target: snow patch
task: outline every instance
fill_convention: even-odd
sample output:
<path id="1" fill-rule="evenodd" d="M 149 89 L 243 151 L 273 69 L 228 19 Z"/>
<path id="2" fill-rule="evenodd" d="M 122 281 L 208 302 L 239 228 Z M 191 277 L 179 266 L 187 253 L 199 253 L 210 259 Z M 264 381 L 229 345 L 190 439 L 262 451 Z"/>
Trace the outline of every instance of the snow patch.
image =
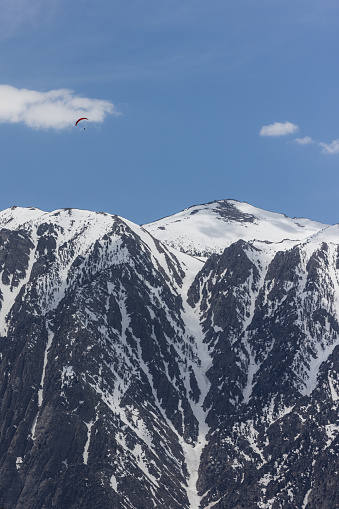
<path id="1" fill-rule="evenodd" d="M 310 488 L 307 492 L 304 498 L 303 502 L 302 509 L 306 509 L 306 508 L 308 504 L 309 497 L 312 490 L 312 488 Z"/>
<path id="2" fill-rule="evenodd" d="M 54 335 L 54 333 L 48 329 L 48 338 L 44 354 L 44 360 L 42 374 L 38 394 L 38 405 L 39 409 L 42 405 L 43 401 L 43 390 L 46 372 L 46 368 L 48 359 L 48 354 L 51 347 Z"/>
<path id="3" fill-rule="evenodd" d="M 118 492 L 118 483 L 116 478 L 115 475 L 112 475 L 110 479 L 110 485 L 112 489 L 116 492 Z"/>
<path id="4" fill-rule="evenodd" d="M 16 466 L 17 470 L 19 470 L 23 462 L 23 461 L 22 457 L 17 457 L 16 462 Z"/>

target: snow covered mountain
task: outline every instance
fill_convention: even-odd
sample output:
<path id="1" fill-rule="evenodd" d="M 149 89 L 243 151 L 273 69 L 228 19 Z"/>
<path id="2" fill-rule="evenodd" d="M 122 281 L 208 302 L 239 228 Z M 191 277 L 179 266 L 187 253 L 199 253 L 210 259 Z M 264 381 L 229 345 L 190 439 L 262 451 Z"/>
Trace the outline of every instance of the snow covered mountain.
<path id="1" fill-rule="evenodd" d="M 167 245 L 194 256 L 207 257 L 214 253 L 221 254 L 224 249 L 240 239 L 250 242 L 254 240 L 273 243 L 282 242 L 286 240 L 300 242 L 305 239 L 328 226 L 317 222 L 302 218 L 291 219 L 283 214 L 269 212 L 252 206 L 247 203 L 230 200 L 221 200 L 201 205 L 193 206 L 174 215 L 143 226 L 150 233 Z"/>
<path id="2" fill-rule="evenodd" d="M 177 215 L 140 227 L 118 216 L 68 209 L 48 213 L 35 209 L 11 208 L 0 213 L 0 505 L 8 509 L 90 508 L 131 509 L 199 509 L 259 508 L 332 509 L 339 507 L 338 479 L 339 331 L 339 227 L 264 212 L 249 205 L 229 200 L 193 207 Z"/>

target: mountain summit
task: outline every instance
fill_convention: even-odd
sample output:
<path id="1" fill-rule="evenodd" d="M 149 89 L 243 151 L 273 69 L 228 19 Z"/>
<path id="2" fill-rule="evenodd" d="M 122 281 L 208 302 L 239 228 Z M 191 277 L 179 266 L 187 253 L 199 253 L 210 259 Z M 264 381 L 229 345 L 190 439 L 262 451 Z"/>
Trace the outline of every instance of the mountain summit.
<path id="1" fill-rule="evenodd" d="M 227 200 L 189 208 L 178 214 L 141 227 L 116 215 L 69 209 L 51 212 L 13 207 L 0 214 L 0 505 L 10 509 L 89 508 L 132 509 L 204 509 L 257 508 L 333 509 L 339 506 L 337 483 L 338 462 L 339 348 L 339 228 L 303 219 L 291 219 L 281 214 L 269 213 L 243 203 Z"/>
<path id="2" fill-rule="evenodd" d="M 313 234 L 328 227 L 328 225 L 302 218 L 290 218 L 285 215 L 266 211 L 252 206 L 247 203 L 230 200 L 219 200 L 207 204 L 192 206 L 178 213 L 143 226 L 153 235 L 167 245 L 179 250 L 195 256 L 207 257 L 213 253 L 220 253 L 228 246 L 240 239 L 250 242 L 255 241 L 270 243 L 276 243 L 286 241 L 301 242 Z"/>

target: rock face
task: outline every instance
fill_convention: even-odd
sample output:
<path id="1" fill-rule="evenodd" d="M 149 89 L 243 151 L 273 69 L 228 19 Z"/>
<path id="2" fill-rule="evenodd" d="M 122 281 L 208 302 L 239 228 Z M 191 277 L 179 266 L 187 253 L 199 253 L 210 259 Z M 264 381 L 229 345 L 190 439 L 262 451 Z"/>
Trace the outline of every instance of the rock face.
<path id="1" fill-rule="evenodd" d="M 339 507 L 338 480 L 339 330 L 339 228 L 280 216 L 281 224 L 275 218 L 273 239 L 248 240 L 239 238 L 204 253 L 204 260 L 192 257 L 192 239 L 177 250 L 154 237 L 164 225 L 140 227 L 117 216 L 69 209 L 48 213 L 33 209 L 13 208 L 0 213 L 0 504 L 7 509 L 91 508 L 134 509 L 262 508 L 331 509 Z M 210 228 L 221 223 L 258 228 L 258 216 L 227 201 L 200 207 L 214 210 L 209 216 Z M 302 228 L 306 238 L 298 239 L 294 229 L 289 240 L 276 239 L 277 230 L 286 228 Z M 199 214 L 187 209 L 187 240 L 195 217 L 200 225 Z"/>

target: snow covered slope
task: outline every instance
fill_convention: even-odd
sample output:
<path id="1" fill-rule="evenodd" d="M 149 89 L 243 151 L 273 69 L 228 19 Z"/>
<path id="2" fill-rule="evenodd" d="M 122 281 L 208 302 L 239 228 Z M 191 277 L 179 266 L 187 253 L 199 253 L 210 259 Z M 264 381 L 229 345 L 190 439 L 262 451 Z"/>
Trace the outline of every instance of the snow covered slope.
<path id="1" fill-rule="evenodd" d="M 190 208 L 175 216 L 141 227 L 119 216 L 67 208 L 51 212 L 16 207 L 0 212 L 0 506 L 18 509 L 83 508 L 103 507 L 113 509 L 241 509 L 332 509 L 339 506 L 339 494 L 336 485 L 339 468 L 339 228 L 301 219 L 292 219 L 233 201 L 222 201 Z"/>
<path id="2" fill-rule="evenodd" d="M 153 500 L 157 507 L 189 508 L 198 505 L 200 498 L 195 487 L 199 462 L 207 431 L 203 401 L 210 387 L 205 375 L 210 362 L 203 340 L 199 317 L 180 297 L 202 266 L 202 262 L 182 253 L 173 253 L 139 226 L 117 216 L 73 209 L 63 209 L 48 213 L 33 209 L 11 208 L 0 214 L 0 320 L 0 379 L 11 403 L 5 397 L 0 403 L 0 416 L 15 414 L 9 435 L 6 422 L 2 421 L 0 448 L 15 450 L 15 455 L 0 454 L 0 500 L 11 506 L 39 507 L 85 507 L 100 502 L 103 507 L 135 508 L 146 507 L 148 500 Z M 73 490 L 73 485 L 87 483 L 95 499 Z M 11 493 L 7 488 L 14 478 L 16 485 Z M 13 398 L 14 387 L 20 389 L 17 397 Z M 46 456 L 39 454 L 43 443 Z M 58 485 L 59 493 L 52 496 Z"/>
<path id="3" fill-rule="evenodd" d="M 213 253 L 220 253 L 228 246 L 240 239 L 247 241 L 254 240 L 277 243 L 287 239 L 295 242 L 304 240 L 311 235 L 327 227 L 328 225 L 302 218 L 296 218 L 292 219 L 282 214 L 265 211 L 245 203 L 232 200 L 221 200 L 191 207 L 176 214 L 142 226 L 164 243 L 186 253 L 196 256 L 207 257 Z"/>

